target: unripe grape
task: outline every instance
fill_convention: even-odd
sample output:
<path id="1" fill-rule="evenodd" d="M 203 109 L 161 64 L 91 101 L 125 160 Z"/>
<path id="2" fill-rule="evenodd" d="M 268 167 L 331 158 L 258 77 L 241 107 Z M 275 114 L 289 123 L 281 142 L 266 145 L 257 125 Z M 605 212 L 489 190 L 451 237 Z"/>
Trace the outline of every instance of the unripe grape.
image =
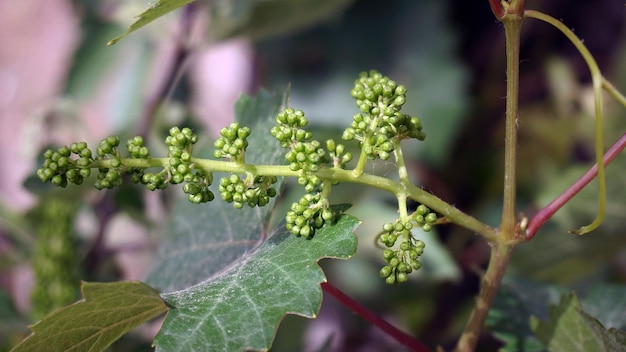
<path id="1" fill-rule="evenodd" d="M 408 277 L 407 273 L 401 272 L 399 273 L 397 273 L 397 282 L 399 283 L 403 283 L 408 281 Z"/>
<path id="2" fill-rule="evenodd" d="M 382 278 L 386 278 L 390 276 L 392 273 L 392 268 L 389 266 L 385 266 L 380 269 L 379 274 Z"/>
<path id="3" fill-rule="evenodd" d="M 429 213 L 424 219 L 426 222 L 431 224 L 436 222 L 437 220 L 437 215 L 434 213 Z"/>

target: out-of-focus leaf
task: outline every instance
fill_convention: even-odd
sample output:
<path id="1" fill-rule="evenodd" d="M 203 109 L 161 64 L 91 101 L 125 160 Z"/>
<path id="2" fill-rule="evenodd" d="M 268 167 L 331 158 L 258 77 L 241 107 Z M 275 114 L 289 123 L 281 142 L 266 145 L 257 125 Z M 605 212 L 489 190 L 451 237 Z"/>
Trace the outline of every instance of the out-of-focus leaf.
<path id="1" fill-rule="evenodd" d="M 55 311 L 31 327 L 32 333 L 11 351 L 15 352 L 31 352 L 102 351 L 124 334 L 141 324 L 164 313 L 168 308 L 157 291 L 145 284 L 138 282 L 117 282 L 115 283 L 83 283 L 82 290 L 84 299 L 73 304 Z"/>
<path id="2" fill-rule="evenodd" d="M 542 321 L 535 317 L 531 317 L 531 327 L 539 339 L 550 352 L 572 352 L 579 351 L 583 352 L 592 351 L 596 352 L 611 351 L 624 351 L 626 347 L 626 333 L 615 329 L 606 329 L 595 319 L 583 311 L 578 298 L 573 293 L 568 296 L 564 296 L 558 306 L 550 307 L 549 321 Z"/>
<path id="3" fill-rule="evenodd" d="M 518 278 L 505 277 L 490 311 L 485 326 L 500 340 L 504 343 L 501 351 L 514 352 L 535 352 L 546 350 L 531 329 L 529 322 L 531 316 L 536 316 L 547 319 L 549 304 L 557 304 L 560 296 L 566 293 L 566 290 L 556 285 L 544 284 Z"/>
<path id="4" fill-rule="evenodd" d="M 586 321 L 589 327 L 597 340 L 602 342 L 603 351 L 618 352 L 622 352 L 626 350 L 626 332 L 615 328 L 606 329 L 598 320 L 584 311 L 580 312 L 582 318 Z"/>
<path id="5" fill-rule="evenodd" d="M 234 209 L 232 205 L 218 199 L 207 204 L 199 205 L 190 203 L 186 199 L 182 199 L 174 210 L 163 241 L 155 257 L 154 265 L 148 278 L 147 282 L 163 291 L 182 290 L 203 281 L 232 264 L 267 237 L 270 216 L 274 206 L 274 200 L 264 207 Z M 236 120 L 242 124 L 250 127 L 252 131 L 246 153 L 246 162 L 253 164 L 283 164 L 283 149 L 268 131 L 275 123 L 275 117 L 282 105 L 282 95 L 275 96 L 266 91 L 260 91 L 257 97 L 242 96 L 235 107 Z M 217 183 L 221 175 L 216 174 L 215 179 Z"/>
<path id="6" fill-rule="evenodd" d="M 531 316 L 546 320 L 549 316 L 548 311 L 549 305 L 558 305 L 560 297 L 566 295 L 567 289 L 557 285 L 540 283 L 520 278 L 514 278 L 507 276 L 504 281 L 499 291 L 486 323 L 487 328 L 493 332 L 495 336 L 504 342 L 503 351 L 544 351 L 545 347 L 537 339 L 529 323 Z M 588 321 L 589 328 L 602 340 L 602 334 L 606 333 L 606 343 L 610 346 L 613 338 L 619 338 L 621 332 L 612 330 L 621 329 L 626 325 L 626 287 L 615 285 L 602 284 L 593 288 L 582 301 L 582 307 L 586 310 L 579 309 L 579 313 Z M 603 325 L 612 329 L 606 330 Z"/>
<path id="7" fill-rule="evenodd" d="M 334 225 L 326 224 L 309 240 L 293 236 L 283 226 L 258 248 L 209 280 L 184 290 L 163 295 L 164 299 L 173 307 L 155 341 L 157 351 L 217 351 L 268 350 L 271 346 L 277 326 L 285 314 L 295 314 L 311 318 L 315 317 L 321 304 L 322 294 L 319 284 L 325 281 L 325 276 L 316 263 L 320 259 L 329 257 L 347 259 L 355 253 L 357 241 L 352 232 L 359 222 L 356 218 L 344 214 Z"/>
<path id="8" fill-rule="evenodd" d="M 150 6 L 146 11 L 137 16 L 137 20 L 132 24 L 126 32 L 114 38 L 107 43 L 107 45 L 113 45 L 130 33 L 163 16 L 193 1 L 194 0 L 158 0 L 153 3 Z"/>
<path id="9" fill-rule="evenodd" d="M 217 39 L 223 39 L 236 36 L 245 36 L 257 39 L 280 34 L 292 32 L 317 23 L 343 11 L 353 0 L 231 0 L 227 1 L 207 0 L 211 9 L 211 18 L 208 29 L 208 34 Z"/>
<path id="10" fill-rule="evenodd" d="M 376 2 L 358 2 L 346 12 L 342 19 L 331 26 L 321 26 L 314 31 L 281 41 L 268 41 L 260 44 L 259 52 L 270 65 L 272 81 L 276 84 L 291 82 L 293 88 L 290 101 L 293 106 L 306 112 L 312 122 L 345 128 L 359 110 L 349 93 L 359 72 L 375 69 L 407 87 L 407 101 L 403 109 L 404 113 L 418 116 L 423 123 L 427 137 L 425 142 L 409 141 L 403 142 L 406 157 L 414 157 L 423 162 L 439 166 L 445 163 L 455 142 L 455 137 L 463 126 L 464 112 L 468 105 L 466 93 L 468 75 L 463 63 L 458 60 L 455 33 L 449 23 L 448 3 L 441 1 L 399 1 L 384 7 L 385 11 L 380 11 L 380 4 Z"/>
<path id="11" fill-rule="evenodd" d="M 605 220 L 597 230 L 585 236 L 569 235 L 567 231 L 577 228 L 592 221 L 597 211 L 597 183 L 593 181 L 552 217 L 529 243 L 519 246 L 513 256 L 510 269 L 513 273 L 544 281 L 557 282 L 567 284 L 598 272 L 608 265 L 608 259 L 621 252 L 626 244 L 626 227 L 626 207 L 623 201 L 626 197 L 626 158 L 618 157 L 606 168 L 607 186 L 607 208 Z M 537 203 L 543 205 L 547 204 L 585 172 L 588 167 L 576 167 L 554 176 L 546 185 Z"/>
<path id="12" fill-rule="evenodd" d="M 602 323 L 606 327 L 626 330 L 626 286 L 603 283 L 596 286 L 586 295 L 582 301 L 582 305 L 586 312 Z"/>

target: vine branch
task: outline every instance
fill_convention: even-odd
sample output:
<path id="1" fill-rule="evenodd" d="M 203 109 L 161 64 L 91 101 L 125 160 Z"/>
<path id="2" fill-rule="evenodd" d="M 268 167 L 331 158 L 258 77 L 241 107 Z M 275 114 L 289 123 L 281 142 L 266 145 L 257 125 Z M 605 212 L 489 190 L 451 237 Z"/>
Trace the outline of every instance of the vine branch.
<path id="1" fill-rule="evenodd" d="M 323 291 L 329 294 L 355 313 L 364 319 L 377 327 L 412 351 L 419 352 L 426 352 L 431 351 L 426 347 L 412 337 L 397 328 L 378 316 L 377 314 L 369 310 L 365 307 L 328 282 L 325 282 L 321 284 Z"/>

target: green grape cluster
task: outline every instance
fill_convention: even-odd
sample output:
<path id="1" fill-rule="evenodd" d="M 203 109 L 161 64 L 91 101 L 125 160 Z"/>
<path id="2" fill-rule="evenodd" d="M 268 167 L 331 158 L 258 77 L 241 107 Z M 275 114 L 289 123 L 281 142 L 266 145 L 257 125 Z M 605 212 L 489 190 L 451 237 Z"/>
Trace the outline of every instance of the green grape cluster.
<path id="1" fill-rule="evenodd" d="M 216 149 L 213 155 L 217 158 L 228 158 L 233 161 L 240 163 L 240 164 L 244 162 L 245 150 L 248 145 L 247 137 L 251 134 L 250 128 L 246 126 L 240 127 L 239 123 L 233 122 L 229 127 L 225 127 L 220 130 L 221 136 L 215 141 L 214 145 Z"/>
<path id="2" fill-rule="evenodd" d="M 33 225 L 37 235 L 33 253 L 32 264 L 35 277 L 33 288 L 30 295 L 32 304 L 31 316 L 35 321 L 40 319 L 54 310 L 69 304 L 75 300 L 78 290 L 79 275 L 77 271 L 78 259 L 75 253 L 75 237 L 72 231 L 73 220 L 76 212 L 76 204 L 65 199 L 54 197 L 45 197 L 34 207 L 28 213 L 28 217 Z"/>
<path id="3" fill-rule="evenodd" d="M 319 193 L 315 194 L 306 193 L 298 202 L 292 204 L 290 209 L 287 213 L 286 218 L 286 227 L 293 235 L 309 238 L 313 236 L 316 229 L 320 228 L 328 221 L 334 221 L 336 214 L 327 206 L 327 202 L 324 201 Z"/>
<path id="4" fill-rule="evenodd" d="M 251 207 L 258 206 L 263 206 L 269 203 L 270 199 L 276 196 L 276 190 L 272 185 L 277 182 L 277 178 L 273 176 L 255 176 L 250 173 L 245 180 L 241 179 L 239 175 L 233 174 L 229 176 L 221 178 L 219 184 L 218 188 L 223 200 L 227 202 L 232 203 L 235 208 L 240 209 L 246 204 Z"/>
<path id="5" fill-rule="evenodd" d="M 290 169 L 298 172 L 297 183 L 304 187 L 306 194 L 297 202 L 292 204 L 290 209 L 286 216 L 286 228 L 295 235 L 309 238 L 314 235 L 316 229 L 321 228 L 326 221 L 332 221 L 336 216 L 329 207 L 323 180 L 314 173 L 325 167 L 344 168 L 346 163 L 352 159 L 352 155 L 345 151 L 345 146 L 337 143 L 333 140 L 326 140 L 326 150 L 319 141 L 313 139 L 312 133 L 304 128 L 308 125 L 308 121 L 302 111 L 288 108 L 277 114 L 276 120 L 277 124 L 271 129 L 271 133 L 279 142 L 282 147 L 288 149 L 285 157 Z"/>
<path id="6" fill-rule="evenodd" d="M 352 160 L 352 153 L 345 151 L 345 146 L 341 144 L 337 144 L 334 140 L 330 139 L 326 141 L 326 148 L 332 161 L 332 167 L 339 168 L 343 169 L 348 162 Z"/>
<path id="7" fill-rule="evenodd" d="M 44 182 L 50 182 L 55 185 L 61 187 L 66 187 L 69 182 L 79 185 L 83 183 L 84 179 L 91 175 L 91 165 L 93 161 L 91 150 L 87 148 L 87 145 L 84 141 L 79 143 L 74 143 L 69 147 L 64 146 L 55 151 L 51 149 L 46 150 L 43 155 L 44 159 L 42 167 L 37 170 L 36 175 Z M 76 157 L 72 157 L 73 153 Z"/>
<path id="8" fill-rule="evenodd" d="M 309 141 L 312 137 L 312 132 L 303 129 L 308 125 L 308 121 L 304 115 L 304 112 L 300 110 L 295 110 L 292 108 L 287 108 L 277 114 L 276 120 L 278 124 L 272 128 L 270 132 L 280 143 L 281 147 L 286 148 L 291 148 L 294 143 Z"/>
<path id="9" fill-rule="evenodd" d="M 191 129 L 186 127 L 181 130 L 177 127 L 172 127 L 169 131 L 170 134 L 165 141 L 168 147 L 170 183 L 173 184 L 179 184 L 185 182 L 192 182 L 193 178 L 193 170 L 191 165 L 192 147 L 197 141 L 198 139 L 197 135 L 193 133 Z"/>
<path id="10" fill-rule="evenodd" d="M 320 142 L 312 139 L 312 133 L 304 129 L 308 124 L 308 121 L 301 110 L 295 110 L 292 108 L 288 108 L 279 112 L 276 119 L 278 125 L 271 128 L 271 133 L 280 143 L 282 147 L 290 149 L 285 156 L 291 170 L 294 171 L 299 171 L 298 183 L 303 186 L 308 194 L 318 189 L 322 181 L 318 176 L 314 175 L 320 168 L 320 166 L 330 162 L 330 157 L 322 147 Z"/>
<path id="11" fill-rule="evenodd" d="M 131 182 L 144 184 L 150 191 L 167 189 L 168 184 L 168 174 L 166 168 L 157 173 L 147 173 L 144 168 L 131 168 L 127 171 L 131 174 Z M 135 136 L 127 141 L 126 145 L 130 158 L 149 160 L 151 157 L 150 152 L 147 146 L 145 146 L 143 137 L 139 136 Z"/>
<path id="12" fill-rule="evenodd" d="M 392 80 L 375 71 L 361 73 L 360 77 L 355 81 L 354 87 L 351 91 L 352 97 L 356 99 L 356 103 L 362 113 L 355 114 L 350 126 L 344 130 L 342 137 L 345 140 L 357 140 L 363 152 L 371 159 L 378 158 L 386 161 L 395 149 L 395 141 L 411 138 L 421 140 L 425 138 L 420 120 L 400 112 L 406 100 L 406 88 Z"/>
<path id="13" fill-rule="evenodd" d="M 126 146 L 128 151 L 131 158 L 142 159 L 146 160 L 150 159 L 150 152 L 148 148 L 144 145 L 143 137 L 139 136 L 135 136 L 127 141 Z M 153 190 L 157 189 L 160 184 L 158 181 L 150 182 L 151 180 L 149 176 L 145 178 L 145 183 L 144 178 L 145 173 L 143 168 L 132 168 L 128 171 L 131 175 L 131 179 L 133 183 L 142 183 L 146 184 L 149 189 Z"/>
<path id="14" fill-rule="evenodd" d="M 122 185 L 122 177 L 121 162 L 118 148 L 120 141 L 118 136 L 109 136 L 101 141 L 96 151 L 97 156 L 96 160 L 110 160 L 110 167 L 100 167 L 96 182 L 94 186 L 98 189 L 109 189 Z"/>
<path id="15" fill-rule="evenodd" d="M 408 275 L 414 270 L 418 270 L 421 266 L 419 259 L 423 252 L 424 244 L 421 240 L 415 238 L 411 232 L 415 226 L 419 226 L 425 231 L 429 231 L 437 220 L 437 215 L 431 211 L 425 205 L 420 205 L 412 215 L 404 220 L 399 219 L 392 223 L 383 224 L 383 230 L 378 239 L 387 247 L 383 251 L 383 258 L 387 264 L 380 271 L 380 276 L 385 279 L 388 284 L 401 283 L 408 281 Z M 401 244 L 393 249 L 399 239 Z"/>
<path id="16" fill-rule="evenodd" d="M 85 142 L 73 143 L 68 147 L 64 146 L 55 151 L 51 149 L 44 153 L 44 162 L 41 168 L 37 170 L 37 176 L 44 182 L 50 182 L 55 185 L 65 187 L 68 183 L 82 184 L 85 178 L 90 177 L 92 168 L 97 167 L 99 171 L 94 186 L 98 189 L 109 189 L 122 184 L 122 175 L 126 173 L 130 175 L 133 182 L 144 184 L 150 191 L 166 189 L 170 183 L 175 184 L 185 183 L 182 188 L 191 202 L 198 203 L 214 200 L 214 194 L 208 189 L 212 182 L 212 174 L 196 167 L 191 158 L 193 145 L 197 142 L 198 138 L 189 128 L 180 129 L 174 126 L 169 132 L 166 142 L 168 149 L 168 164 L 159 171 L 155 173 L 146 172 L 146 167 L 129 167 L 123 164 L 119 149 L 120 141 L 118 137 L 110 136 L 102 140 L 96 150 L 96 157 L 92 158 L 92 152 Z M 151 160 L 150 150 L 145 146 L 143 137 L 137 136 L 129 139 L 126 143 L 129 159 L 136 159 Z"/>
<path id="17" fill-rule="evenodd" d="M 214 195 L 209 188 L 213 180 L 212 173 L 196 168 L 192 160 L 193 145 L 198 142 L 198 136 L 191 129 L 186 127 L 181 129 L 177 127 L 174 127 L 169 130 L 169 135 L 165 140 L 168 150 L 169 166 L 166 173 L 162 172 L 157 174 L 145 174 L 144 178 L 147 183 L 149 189 L 153 187 L 159 188 L 163 188 L 167 187 L 167 182 L 174 184 L 184 183 L 183 188 L 184 193 L 188 195 L 188 201 L 198 204 L 214 200 Z M 169 176 L 169 180 L 164 177 Z"/>
<path id="18" fill-rule="evenodd" d="M 82 184 L 85 178 L 88 178 L 91 174 L 91 169 L 97 161 L 103 160 L 108 162 L 107 167 L 98 167 L 99 171 L 95 185 L 96 189 L 112 188 L 121 184 L 122 180 L 121 162 L 118 149 L 119 142 L 119 138 L 114 136 L 109 136 L 100 142 L 96 152 L 96 158 L 94 159 L 91 151 L 88 147 L 86 142 L 72 143 L 69 147 L 64 146 L 56 150 L 49 149 L 44 152 L 44 161 L 42 167 L 37 170 L 36 175 L 44 182 L 50 182 L 55 185 L 61 187 L 65 187 L 70 183 L 78 185 Z"/>

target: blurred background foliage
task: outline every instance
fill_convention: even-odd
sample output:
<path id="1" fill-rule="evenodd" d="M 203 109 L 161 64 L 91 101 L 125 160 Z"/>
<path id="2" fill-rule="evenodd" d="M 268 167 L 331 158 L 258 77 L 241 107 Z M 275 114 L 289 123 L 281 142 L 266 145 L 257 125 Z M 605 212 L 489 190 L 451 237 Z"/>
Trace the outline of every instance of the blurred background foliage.
<path id="1" fill-rule="evenodd" d="M 109 134 L 145 134 L 152 148 L 166 154 L 161 139 L 171 125 L 193 125 L 207 150 L 218 130 L 232 120 L 234 103 L 241 92 L 253 94 L 263 86 L 275 90 L 290 88 L 290 105 L 306 112 L 320 140 L 339 135 L 357 109 L 348 93 L 358 72 L 374 68 L 408 87 L 406 112 L 421 117 L 428 140 L 405 145 L 413 181 L 461 209 L 494 226 L 498 224 L 501 204 L 505 65 L 503 30 L 491 13 L 487 1 L 395 0 L 292 0 L 198 1 L 135 32 L 110 48 L 105 43 L 125 30 L 135 16 L 153 3 L 143 0 L 26 0 L 0 3 L 0 134 L 2 176 L 0 180 L 0 337 L 0 349 L 7 349 L 25 335 L 25 328 L 42 310 L 69 303 L 47 301 L 42 309 L 40 287 L 31 296 L 32 287 L 52 270 L 37 270 L 42 238 L 50 242 L 50 233 L 67 227 L 41 223 L 50 213 L 38 217 L 32 209 L 60 200 L 71 203 L 72 219 L 70 247 L 80 267 L 55 268 L 60 278 L 75 275 L 84 280 L 144 280 L 172 206 L 180 192 L 148 193 L 132 186 L 105 193 L 76 187 L 62 196 L 31 178 L 41 148 L 84 139 L 92 145 Z M 382 261 L 373 241 L 381 225 L 397 217 L 395 200 L 385 193 L 345 185 L 334 189 L 332 201 L 356 204 L 350 212 L 364 221 L 358 230 L 360 244 L 357 256 L 348 262 L 322 262 L 332 283 L 429 346 L 451 347 L 464 325 L 490 251 L 485 242 L 464 229 L 444 225 L 425 235 L 424 268 L 405 285 L 388 286 L 377 277 Z M 556 196 L 593 163 L 592 100 L 588 70 L 570 43 L 549 26 L 528 20 L 522 34 L 519 140 L 519 210 L 529 217 Z M 598 231 L 579 238 L 566 233 L 592 220 L 596 211 L 596 186 L 592 183 L 552 219 L 531 242 L 519 247 L 512 260 L 507 279 L 488 326 L 495 334 L 485 333 L 479 350 L 494 350 L 510 337 L 498 321 L 498 314 L 522 316 L 518 331 L 528 331 L 528 314 L 542 315 L 561 293 L 573 289 L 584 297 L 589 291 L 596 296 L 582 303 L 591 311 L 606 287 L 623 287 L 626 280 L 626 160 L 620 155 L 607 170 L 608 188 L 607 219 Z M 606 76 L 619 88 L 626 89 L 625 7 L 616 1 L 527 0 L 527 6 L 558 17 L 584 39 Z M 393 351 L 400 347 L 327 296 L 318 319 L 310 321 L 289 315 L 280 329 L 273 350 Z M 150 339 L 159 327 L 153 323 L 124 338 L 110 349 L 116 351 L 150 351 Z M 610 145 L 626 128 L 626 110 L 606 99 L 606 145 Z M 386 161 L 372 164 L 368 172 L 394 177 L 394 165 Z M 282 204 L 297 196 L 288 184 Z M 624 329 L 625 316 L 606 325 Z M 536 307 L 523 306 L 523 297 L 533 297 Z"/>

